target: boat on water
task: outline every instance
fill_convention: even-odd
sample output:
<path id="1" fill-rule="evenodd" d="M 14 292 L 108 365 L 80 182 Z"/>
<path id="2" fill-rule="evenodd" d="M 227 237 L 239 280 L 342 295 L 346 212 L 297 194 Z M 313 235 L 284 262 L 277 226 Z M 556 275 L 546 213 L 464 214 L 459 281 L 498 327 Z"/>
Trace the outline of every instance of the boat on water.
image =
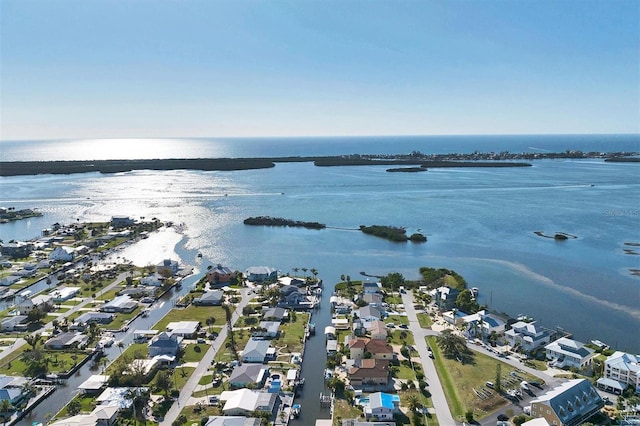
<path id="1" fill-rule="evenodd" d="M 299 417 L 301 412 L 301 405 L 299 404 L 294 404 L 291 408 L 291 418 L 295 419 Z"/>
<path id="2" fill-rule="evenodd" d="M 315 327 L 315 323 L 309 323 L 309 331 L 310 335 L 315 335 L 316 328 Z"/>
<path id="3" fill-rule="evenodd" d="M 471 292 L 474 299 L 477 299 L 478 297 L 479 291 L 478 287 L 472 287 Z"/>

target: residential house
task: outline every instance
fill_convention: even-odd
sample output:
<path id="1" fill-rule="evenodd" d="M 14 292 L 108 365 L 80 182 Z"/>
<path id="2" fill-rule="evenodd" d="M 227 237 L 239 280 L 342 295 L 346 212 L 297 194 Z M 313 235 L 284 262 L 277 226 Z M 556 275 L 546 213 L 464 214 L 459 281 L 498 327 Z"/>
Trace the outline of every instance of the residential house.
<path id="1" fill-rule="evenodd" d="M 630 386 L 635 389 L 637 393 L 640 393 L 640 356 L 619 351 L 616 351 L 615 353 L 607 358 L 604 365 L 604 377 L 623 384 L 624 388 Z"/>
<path id="2" fill-rule="evenodd" d="M 384 322 L 380 321 L 373 321 L 369 323 L 368 330 L 370 334 L 371 339 L 376 340 L 386 340 L 388 335 L 388 331 Z"/>
<path id="3" fill-rule="evenodd" d="M 218 306 L 222 305 L 223 300 L 224 296 L 224 292 L 220 290 L 215 290 L 213 291 L 209 291 L 205 292 L 199 297 L 193 300 L 193 305 L 204 306 Z"/>
<path id="4" fill-rule="evenodd" d="M 293 309 L 309 309 L 312 307 L 312 303 L 305 291 L 296 286 L 291 285 L 287 285 L 280 289 L 281 295 L 281 299 L 278 304 L 279 307 Z"/>
<path id="5" fill-rule="evenodd" d="M 485 310 L 481 310 L 473 314 L 465 316 L 461 319 L 464 321 L 466 327 L 464 333 L 467 338 L 476 338 L 487 339 L 492 333 L 495 335 L 500 335 L 505 331 L 506 322 L 500 317 L 490 313 Z"/>
<path id="6" fill-rule="evenodd" d="M 301 279 L 294 277 L 285 276 L 283 277 L 279 277 L 277 281 L 282 286 L 292 285 L 294 286 L 301 287 L 305 285 L 305 281 Z"/>
<path id="7" fill-rule="evenodd" d="M 383 302 L 383 297 L 381 294 L 377 293 L 365 293 L 362 297 L 363 300 L 368 304 L 374 306 L 381 306 Z"/>
<path id="8" fill-rule="evenodd" d="M 19 377 L 0 375 L 0 401 L 7 400 L 11 405 L 16 406 L 22 401 L 29 396 L 29 391 L 26 390 L 25 385 L 28 381 L 25 377 Z"/>
<path id="9" fill-rule="evenodd" d="M 531 352 L 543 347 L 550 342 L 550 333 L 541 327 L 535 321 L 531 322 L 519 321 L 511 325 L 511 329 L 505 331 L 504 335 L 507 342 L 514 350 L 522 349 L 525 352 Z"/>
<path id="10" fill-rule="evenodd" d="M 169 332 L 162 332 L 152 338 L 148 345 L 149 358 L 160 355 L 176 356 L 180 349 L 183 337 Z"/>
<path id="11" fill-rule="evenodd" d="M 347 370 L 347 375 L 352 386 L 357 387 L 367 387 L 386 386 L 389 376 L 389 360 L 369 359 L 353 360 L 350 367 Z"/>
<path id="12" fill-rule="evenodd" d="M 116 426 L 120 409 L 118 406 L 110 406 L 98 405 L 88 414 L 80 414 L 73 416 L 64 418 L 48 424 L 50 426 Z"/>
<path id="13" fill-rule="evenodd" d="M 218 264 L 208 271 L 206 276 L 209 283 L 217 286 L 218 285 L 230 283 L 236 276 L 237 272 L 233 271 L 229 268 L 221 265 L 222 264 Z"/>
<path id="14" fill-rule="evenodd" d="M 590 382 L 585 379 L 576 379 L 565 382 L 549 391 L 543 395 L 531 401 L 531 416 L 536 418 L 543 417 L 550 425 L 569 426 L 575 426 L 580 425 L 585 422 L 592 416 L 601 410 L 604 405 L 604 401 Z"/>
<path id="15" fill-rule="evenodd" d="M 333 318 L 331 322 L 333 327 L 337 330 L 349 330 L 350 328 L 349 319 L 347 318 Z"/>
<path id="16" fill-rule="evenodd" d="M 546 356 L 552 366 L 559 368 L 568 368 L 573 367 L 582 370 L 591 366 L 594 357 L 597 355 L 593 349 L 584 346 L 582 342 L 563 337 L 545 346 Z"/>
<path id="17" fill-rule="evenodd" d="M 256 412 L 266 413 L 274 416 L 277 412 L 281 401 L 279 395 L 276 393 L 261 392 L 248 389 L 239 389 L 234 391 L 226 391 L 221 393 L 220 400 L 225 402 L 222 412 L 227 416 L 249 416 Z"/>
<path id="18" fill-rule="evenodd" d="M 115 315 L 111 313 L 97 312 L 86 312 L 78 317 L 74 320 L 74 324 L 89 324 L 93 323 L 102 324 L 108 324 L 113 321 Z"/>
<path id="19" fill-rule="evenodd" d="M 326 351 L 328 356 L 332 356 L 336 354 L 338 350 L 338 344 L 337 340 L 332 339 L 328 339 L 326 343 Z"/>
<path id="20" fill-rule="evenodd" d="M 325 339 L 330 340 L 335 340 L 336 336 L 336 328 L 332 326 L 327 326 L 324 331 Z"/>
<path id="21" fill-rule="evenodd" d="M 270 308 L 265 311 L 264 310 L 263 319 L 269 321 L 287 321 L 289 317 L 288 310 L 280 307 Z"/>
<path id="22" fill-rule="evenodd" d="M 103 312 L 114 313 L 131 313 L 138 307 L 138 303 L 134 300 L 128 295 L 122 295 L 116 297 L 112 300 L 102 305 L 99 310 Z"/>
<path id="23" fill-rule="evenodd" d="M 241 358 L 242 362 L 255 363 L 264 363 L 267 357 L 268 351 L 270 347 L 270 341 L 266 340 L 259 340 L 251 338 L 247 343 L 242 353 Z"/>
<path id="24" fill-rule="evenodd" d="M 252 417 L 236 416 L 209 416 L 207 423 L 203 426 L 262 426 L 262 419 Z"/>
<path id="25" fill-rule="evenodd" d="M 73 287 L 59 286 L 49 294 L 53 297 L 53 302 L 57 303 L 61 303 L 71 299 L 77 295 L 80 290 L 80 287 Z"/>
<path id="26" fill-rule="evenodd" d="M 161 274 L 163 270 L 167 270 L 171 271 L 172 275 L 176 275 L 179 270 L 179 265 L 178 261 L 176 261 L 169 259 L 164 259 L 162 262 L 157 265 L 157 272 Z"/>
<path id="27" fill-rule="evenodd" d="M 386 422 L 386 421 L 382 422 L 378 421 L 364 421 L 356 419 L 343 419 L 341 425 L 342 426 L 397 426 L 395 421 Z"/>
<path id="28" fill-rule="evenodd" d="M 15 315 L 17 316 L 12 316 L 2 319 L 0 326 L 0 331 L 6 332 L 19 331 L 26 331 L 28 326 L 28 317 L 25 315 Z"/>
<path id="29" fill-rule="evenodd" d="M 399 412 L 400 398 L 398 394 L 389 394 L 381 392 L 376 392 L 369 395 L 366 399 L 366 403 L 362 405 L 364 414 L 366 419 L 385 420 L 393 420 L 394 414 Z"/>
<path id="30" fill-rule="evenodd" d="M 278 321 L 261 321 L 259 324 L 259 330 L 253 332 L 252 336 L 256 337 L 260 337 L 275 338 L 278 336 L 281 323 Z"/>
<path id="31" fill-rule="evenodd" d="M 135 224 L 135 220 L 127 216 L 113 216 L 110 223 L 111 227 L 116 228 L 122 228 L 131 226 Z"/>
<path id="32" fill-rule="evenodd" d="M 367 331 L 363 323 L 360 319 L 356 319 L 353 321 L 352 328 L 352 330 L 355 336 L 363 336 L 365 335 Z"/>
<path id="33" fill-rule="evenodd" d="M 53 305 L 52 300 L 52 296 L 48 295 L 37 295 L 30 299 L 26 299 L 20 302 L 17 306 L 20 315 L 28 315 L 28 313 L 34 309 L 46 310 L 50 309 Z"/>
<path id="34" fill-rule="evenodd" d="M 386 359 L 388 360 L 393 359 L 394 355 L 393 348 L 384 340 L 375 340 L 367 338 L 354 338 L 349 341 L 348 345 L 350 352 L 350 359 L 362 359 L 368 357 L 369 353 L 371 358 L 380 359 Z"/>
<path id="35" fill-rule="evenodd" d="M 151 274 L 141 278 L 140 280 L 140 284 L 144 286 L 157 287 L 162 287 L 163 283 L 164 283 L 165 279 L 163 276 L 156 272 L 156 273 Z"/>
<path id="36" fill-rule="evenodd" d="M 24 242 L 17 242 L 13 243 L 8 243 L 0 245 L 0 254 L 15 259 L 24 258 L 29 256 L 33 250 L 33 244 Z"/>
<path id="37" fill-rule="evenodd" d="M 91 375 L 88 379 L 78 386 L 78 389 L 82 391 L 85 395 L 95 395 L 102 392 L 107 386 L 110 376 L 108 375 Z"/>
<path id="38" fill-rule="evenodd" d="M 179 321 L 177 322 L 170 322 L 166 327 L 165 331 L 173 334 L 179 336 L 190 339 L 195 338 L 200 327 L 200 323 L 197 321 Z"/>
<path id="39" fill-rule="evenodd" d="M 455 307 L 455 303 L 460 290 L 446 286 L 438 287 L 435 292 L 435 296 L 434 300 L 436 305 L 440 311 L 449 311 Z"/>
<path id="40" fill-rule="evenodd" d="M 277 281 L 277 270 L 273 268 L 264 266 L 249 267 L 246 272 L 246 276 L 248 281 L 254 282 Z"/>
<path id="41" fill-rule="evenodd" d="M 269 375 L 269 368 L 260 364 L 251 364 L 247 363 L 236 366 L 230 374 L 228 382 L 231 388 L 252 388 L 259 389 L 263 387 Z"/>
<path id="42" fill-rule="evenodd" d="M 381 288 L 380 284 L 366 281 L 368 282 L 363 282 L 363 288 L 362 290 L 363 294 L 371 294 L 380 293 L 381 289 Z"/>
<path id="43" fill-rule="evenodd" d="M 71 247 L 65 246 L 59 246 L 54 249 L 48 256 L 51 261 L 58 262 L 69 262 L 73 260 L 75 256 L 75 249 Z"/>
<path id="44" fill-rule="evenodd" d="M 381 320 L 383 318 L 383 314 L 381 310 L 374 306 L 369 305 L 362 307 L 358 310 L 357 314 L 359 319 L 364 323 L 368 323 Z"/>
<path id="45" fill-rule="evenodd" d="M 68 349 L 76 347 L 82 347 L 86 344 L 88 340 L 88 336 L 80 332 L 65 332 L 52 337 L 45 342 L 44 345 L 46 349 L 59 350 Z"/>
<path id="46" fill-rule="evenodd" d="M 21 279 L 21 277 L 16 275 L 10 275 L 0 279 L 0 286 L 8 287 L 17 282 Z"/>

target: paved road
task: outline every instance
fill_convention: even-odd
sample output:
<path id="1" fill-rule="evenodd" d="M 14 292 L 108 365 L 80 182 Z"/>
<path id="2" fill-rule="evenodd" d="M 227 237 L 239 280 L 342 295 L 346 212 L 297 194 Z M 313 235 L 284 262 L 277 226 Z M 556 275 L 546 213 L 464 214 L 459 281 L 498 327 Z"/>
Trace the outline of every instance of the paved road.
<path id="1" fill-rule="evenodd" d="M 425 336 L 438 334 L 430 330 L 424 329 L 420 327 L 414 307 L 414 300 L 412 294 L 406 292 L 402 297 L 409 322 L 409 329 L 413 334 L 415 342 L 415 348 L 420 356 L 427 381 L 429 385 L 428 389 L 431 394 L 431 397 L 439 424 L 443 426 L 453 426 L 457 424 L 453 418 L 449 409 L 446 398 L 432 359 L 428 355 L 428 351 Z"/>
<path id="2" fill-rule="evenodd" d="M 224 326 L 187 382 L 183 387 L 177 400 L 166 414 L 162 422 L 160 422 L 160 426 L 170 426 L 176 420 L 183 408 L 189 404 L 189 401 L 202 376 L 206 373 L 214 358 L 216 353 L 224 343 L 228 333 L 228 328 Z M 242 298 L 240 302 L 237 306 L 232 316 L 231 322 L 233 326 L 242 315 L 243 308 L 247 305 L 251 298 L 252 289 L 247 288 L 243 288 L 241 292 Z"/>

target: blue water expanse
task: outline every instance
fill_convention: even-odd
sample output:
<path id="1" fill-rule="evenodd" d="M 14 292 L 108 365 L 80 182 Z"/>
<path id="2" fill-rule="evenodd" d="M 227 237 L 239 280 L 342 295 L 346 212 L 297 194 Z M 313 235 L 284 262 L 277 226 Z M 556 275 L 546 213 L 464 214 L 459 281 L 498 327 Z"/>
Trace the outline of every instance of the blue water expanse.
<path id="1" fill-rule="evenodd" d="M 361 270 L 377 276 L 396 271 L 411 279 L 418 278 L 419 266 L 454 268 L 480 291 L 480 302 L 499 312 L 532 316 L 548 328 L 562 327 L 583 341 L 597 338 L 621 350 L 640 352 L 640 279 L 630 271 L 640 268 L 640 257 L 624 251 L 637 249 L 624 243 L 640 243 L 640 173 L 637 164 L 607 163 L 598 159 L 576 160 L 538 160 L 529 168 L 432 169 L 419 174 L 387 173 L 385 167 L 316 167 L 309 163 L 281 163 L 270 169 L 227 172 L 175 171 L 137 171 L 107 175 L 97 174 L 0 177 L 0 205 L 38 208 L 45 216 L 0 226 L 1 240 L 36 238 L 42 229 L 56 222 L 108 220 L 114 215 L 154 217 L 185 224 L 185 253 L 202 253 L 207 262 L 224 264 L 238 270 L 257 265 L 273 266 L 287 273 L 295 267 L 318 268 L 319 276 L 331 287 L 343 273 L 359 279 Z M 503 151 L 509 137 L 460 137 L 454 145 L 449 138 L 365 138 L 328 141 L 322 138 L 276 143 L 242 141 L 241 147 L 218 148 L 221 156 L 325 155 L 347 153 L 449 152 L 464 144 L 468 151 Z M 541 150 L 640 151 L 637 136 L 540 137 L 516 137 L 511 151 L 523 151 L 525 146 Z M 353 230 L 363 224 L 397 225 L 428 235 L 427 244 L 391 243 Z M 266 215 L 325 223 L 334 228 L 319 230 L 243 226 L 244 217 Z M 42 159 L 53 145 L 67 146 L 61 142 L 31 142 L 29 153 L 6 150 L 17 143 L 2 142 L 2 158 Z M 562 242 L 536 236 L 535 231 L 568 233 L 579 237 Z M 186 147 L 200 146 L 200 157 L 211 156 L 210 140 L 187 140 Z M 66 159 L 88 158 L 89 151 L 63 150 L 56 153 Z M 115 157 L 127 154 L 117 141 L 108 144 Z M 171 153 L 181 153 L 182 140 L 173 140 Z M 146 158 L 159 158 L 169 152 L 158 148 Z M 183 258 L 183 262 L 195 264 L 196 258 Z"/>
<path id="2" fill-rule="evenodd" d="M 354 154 L 406 154 L 415 151 L 431 154 L 486 152 L 562 152 L 568 150 L 580 150 L 586 152 L 610 152 L 617 151 L 640 152 L 640 135 L 489 135 L 485 136 L 404 136 L 348 137 L 220 138 L 193 138 L 99 139 L 52 140 L 48 141 L 0 141 L 0 161 L 18 161 L 130 159 L 183 158 L 232 158 L 255 157 L 345 155 Z"/>

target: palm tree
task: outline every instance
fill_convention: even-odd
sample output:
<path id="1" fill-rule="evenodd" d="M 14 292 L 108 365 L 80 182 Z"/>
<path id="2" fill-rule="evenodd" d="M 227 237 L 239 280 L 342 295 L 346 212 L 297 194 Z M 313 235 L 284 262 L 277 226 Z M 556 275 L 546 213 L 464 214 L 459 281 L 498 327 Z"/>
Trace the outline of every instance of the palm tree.
<path id="1" fill-rule="evenodd" d="M 156 384 L 157 388 L 165 393 L 165 398 L 169 400 L 169 392 L 172 388 L 172 384 L 171 379 L 167 371 L 166 370 L 158 373 L 156 380 Z"/>
<path id="2" fill-rule="evenodd" d="M 32 350 L 36 348 L 37 345 L 41 338 L 41 336 L 38 332 L 34 334 L 28 335 L 24 337 L 26 343 L 32 347 Z"/>
<path id="3" fill-rule="evenodd" d="M 411 412 L 416 412 L 420 407 L 421 409 L 422 405 L 419 400 L 417 396 L 414 394 L 412 394 L 408 396 L 407 401 L 407 406 Z"/>
<path id="4" fill-rule="evenodd" d="M 124 347 L 124 343 L 120 340 L 117 344 L 117 346 L 120 350 L 120 354 L 122 354 L 122 350 Z"/>
<path id="5" fill-rule="evenodd" d="M 3 417 L 3 424 L 6 424 L 8 418 L 7 414 L 14 408 L 8 399 L 3 399 L 1 403 L 0 404 L 0 409 L 2 413 Z"/>
<path id="6" fill-rule="evenodd" d="M 304 272 L 305 279 L 307 275 L 308 274 L 306 274 L 308 270 L 308 268 L 304 267 L 300 269 Z"/>
<path id="7" fill-rule="evenodd" d="M 297 267 L 296 267 L 292 268 L 292 269 L 295 275 L 297 275 L 297 274 L 299 270 L 299 268 Z"/>
<path id="8" fill-rule="evenodd" d="M 315 268 L 311 268 L 310 271 L 314 277 L 315 278 L 316 278 L 318 274 L 318 270 Z"/>

